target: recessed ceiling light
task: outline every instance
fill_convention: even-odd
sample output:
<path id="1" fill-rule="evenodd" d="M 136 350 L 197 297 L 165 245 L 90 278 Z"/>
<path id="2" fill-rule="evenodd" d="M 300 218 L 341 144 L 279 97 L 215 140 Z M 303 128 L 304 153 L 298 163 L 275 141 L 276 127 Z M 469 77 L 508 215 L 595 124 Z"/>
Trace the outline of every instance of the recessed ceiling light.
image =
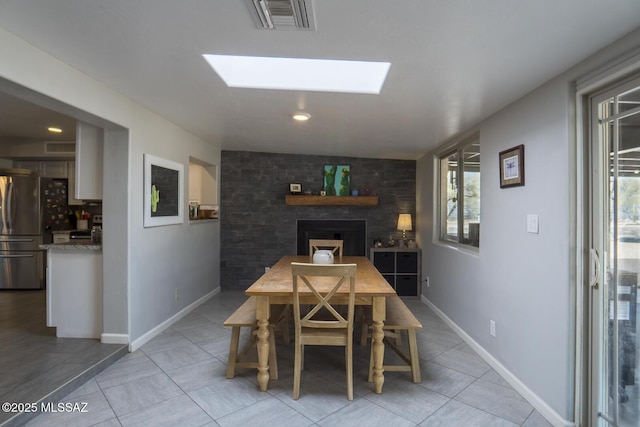
<path id="1" fill-rule="evenodd" d="M 286 90 L 296 90 L 353 93 L 379 94 L 386 78 L 391 64 L 386 62 L 357 61 L 268 57 L 259 57 L 203 54 L 203 56 L 228 87 Z"/>
<path id="2" fill-rule="evenodd" d="M 48 131 L 54 133 L 62 133 L 62 129 L 55 127 L 48 127 Z"/>
<path id="3" fill-rule="evenodd" d="M 301 122 L 309 120 L 311 116 L 310 114 L 304 112 L 300 112 L 292 115 L 292 118 L 297 121 L 301 121 Z"/>

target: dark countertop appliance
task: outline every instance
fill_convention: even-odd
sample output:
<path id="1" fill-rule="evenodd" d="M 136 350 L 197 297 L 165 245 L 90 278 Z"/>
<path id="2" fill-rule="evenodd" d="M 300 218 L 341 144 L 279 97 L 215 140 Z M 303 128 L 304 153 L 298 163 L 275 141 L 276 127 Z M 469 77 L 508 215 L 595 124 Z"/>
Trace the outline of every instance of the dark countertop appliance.
<path id="1" fill-rule="evenodd" d="M 69 232 L 69 237 L 70 241 L 73 241 L 83 243 L 88 243 L 91 239 L 91 230 L 73 230 Z"/>

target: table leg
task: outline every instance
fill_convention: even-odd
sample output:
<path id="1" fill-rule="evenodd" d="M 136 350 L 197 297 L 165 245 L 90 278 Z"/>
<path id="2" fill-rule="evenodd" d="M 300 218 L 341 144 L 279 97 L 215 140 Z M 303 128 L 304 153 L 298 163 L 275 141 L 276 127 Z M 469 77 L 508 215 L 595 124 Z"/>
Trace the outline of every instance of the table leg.
<path id="1" fill-rule="evenodd" d="M 257 344 L 258 360 L 258 368 L 257 379 L 260 391 L 267 391 L 267 386 L 270 378 L 269 371 L 269 328 L 270 306 L 268 297 L 259 296 L 257 297 L 256 314 L 258 329 L 257 334 L 258 340 Z"/>
<path id="2" fill-rule="evenodd" d="M 386 306 L 384 297 L 373 297 L 372 316 L 372 335 L 373 369 L 373 380 L 375 392 L 381 394 L 384 381 L 383 369 L 384 355 L 384 345 L 383 340 L 384 336 L 383 327 L 386 314 Z"/>

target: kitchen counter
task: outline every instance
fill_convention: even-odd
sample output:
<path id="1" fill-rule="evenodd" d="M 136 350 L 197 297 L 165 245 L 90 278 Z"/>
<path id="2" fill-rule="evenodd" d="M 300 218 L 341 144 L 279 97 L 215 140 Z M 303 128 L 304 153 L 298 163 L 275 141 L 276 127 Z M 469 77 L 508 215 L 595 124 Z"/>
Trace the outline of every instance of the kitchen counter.
<path id="1" fill-rule="evenodd" d="M 101 338 L 102 332 L 103 302 L 103 260 L 102 245 L 92 245 L 88 239 L 84 244 L 77 241 L 40 245 L 40 249 L 47 249 L 47 284 L 46 288 L 47 304 L 47 326 L 56 328 L 56 336 L 67 338 Z"/>
<path id="2" fill-rule="evenodd" d="M 52 249 L 59 250 L 72 250 L 89 251 L 93 251 L 102 250 L 102 244 L 80 243 L 73 241 L 72 242 L 58 243 L 39 245 L 39 248 L 46 250 Z"/>

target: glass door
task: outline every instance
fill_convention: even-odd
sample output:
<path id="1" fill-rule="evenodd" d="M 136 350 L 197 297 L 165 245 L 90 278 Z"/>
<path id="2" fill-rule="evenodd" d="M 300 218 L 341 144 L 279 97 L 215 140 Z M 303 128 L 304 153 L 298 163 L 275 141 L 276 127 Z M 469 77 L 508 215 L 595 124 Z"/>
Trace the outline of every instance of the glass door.
<path id="1" fill-rule="evenodd" d="M 636 334 L 640 332 L 638 322 L 638 279 L 640 272 L 640 79 L 636 79 L 592 98 L 591 107 L 592 139 L 592 168 L 591 172 L 592 216 L 591 230 L 592 258 L 596 272 L 592 281 L 591 302 L 591 418 L 593 426 L 638 427 L 640 420 L 639 364 L 640 344 Z"/>

